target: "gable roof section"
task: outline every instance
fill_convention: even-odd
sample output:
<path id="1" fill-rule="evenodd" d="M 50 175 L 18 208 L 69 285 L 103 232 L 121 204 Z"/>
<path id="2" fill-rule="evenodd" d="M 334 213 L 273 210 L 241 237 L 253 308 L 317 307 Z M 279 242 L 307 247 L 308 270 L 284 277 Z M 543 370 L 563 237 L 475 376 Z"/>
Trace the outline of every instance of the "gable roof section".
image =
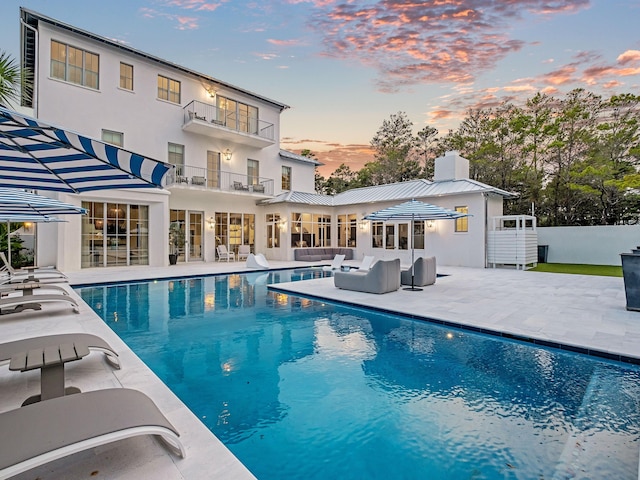
<path id="1" fill-rule="evenodd" d="M 314 158 L 304 156 L 288 151 L 284 150 L 280 150 L 279 154 L 282 159 L 291 160 L 309 164 L 316 166 L 325 165 Z"/>
<path id="2" fill-rule="evenodd" d="M 332 196 L 310 193 L 295 191 L 291 191 L 289 192 L 285 192 L 273 198 L 264 200 L 257 203 L 261 205 L 285 203 L 326 206 L 333 206 L 333 197 Z"/>
<path id="3" fill-rule="evenodd" d="M 280 111 L 290 108 L 289 106 L 280 102 L 264 97 L 252 92 L 230 84 L 217 79 L 155 56 L 135 49 L 123 44 L 73 26 L 46 16 L 34 11 L 21 7 L 20 10 L 22 20 L 28 25 L 33 26 L 35 22 L 41 21 L 56 27 L 78 35 L 86 37 L 92 40 L 126 52 L 133 55 L 147 59 L 172 69 L 177 70 L 185 74 L 199 78 L 249 96 L 267 103 L 280 109 Z"/>
<path id="4" fill-rule="evenodd" d="M 414 199 L 473 193 L 489 193 L 509 198 L 514 198 L 518 195 L 473 180 L 467 179 L 433 182 L 423 179 L 419 179 L 404 182 L 366 187 L 348 190 L 333 196 L 292 191 L 284 193 L 271 199 L 264 200 L 259 204 L 292 203 L 325 206 L 338 206 L 389 201 L 398 201 Z"/>

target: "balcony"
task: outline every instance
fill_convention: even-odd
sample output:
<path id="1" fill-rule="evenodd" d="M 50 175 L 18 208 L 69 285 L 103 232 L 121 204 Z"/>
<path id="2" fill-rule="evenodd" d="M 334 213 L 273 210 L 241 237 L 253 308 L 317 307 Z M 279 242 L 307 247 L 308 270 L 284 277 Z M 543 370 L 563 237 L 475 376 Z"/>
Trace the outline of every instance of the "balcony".
<path id="1" fill-rule="evenodd" d="M 167 188 L 179 186 L 181 187 L 205 189 L 215 191 L 225 191 L 243 194 L 249 194 L 262 197 L 271 197 L 274 193 L 274 180 L 262 177 L 254 177 L 238 173 L 222 171 L 214 171 L 203 168 L 184 165 L 177 165 L 173 171 L 168 173 L 166 177 L 167 181 L 166 186 Z"/>
<path id="2" fill-rule="evenodd" d="M 219 108 L 213 105 L 194 100 L 184 107 L 183 129 L 186 131 L 208 136 L 225 139 L 236 143 L 240 143 L 260 148 L 275 144 L 275 125 L 233 110 L 227 110 Z"/>

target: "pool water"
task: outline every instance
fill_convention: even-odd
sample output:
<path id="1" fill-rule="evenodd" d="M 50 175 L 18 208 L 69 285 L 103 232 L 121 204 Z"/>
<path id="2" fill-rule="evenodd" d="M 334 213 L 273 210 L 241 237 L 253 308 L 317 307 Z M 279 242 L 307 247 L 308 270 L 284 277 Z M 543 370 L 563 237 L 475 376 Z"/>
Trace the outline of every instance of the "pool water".
<path id="1" fill-rule="evenodd" d="M 282 479 L 638 479 L 640 372 L 635 366 L 603 361 L 594 358 L 434 325 L 429 323 L 267 291 L 267 284 L 323 276 L 319 269 L 306 269 L 81 288 L 79 294 L 232 452 L 261 480 Z"/>

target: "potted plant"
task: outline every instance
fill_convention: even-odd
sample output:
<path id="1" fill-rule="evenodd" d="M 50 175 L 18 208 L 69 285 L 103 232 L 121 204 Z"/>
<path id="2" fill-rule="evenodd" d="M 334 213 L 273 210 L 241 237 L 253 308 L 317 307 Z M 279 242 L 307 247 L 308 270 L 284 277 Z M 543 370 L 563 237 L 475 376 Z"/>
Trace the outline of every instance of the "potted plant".
<path id="1" fill-rule="evenodd" d="M 180 251 L 185 245 L 185 233 L 181 226 L 180 222 L 172 222 L 169 229 L 169 246 L 170 244 L 169 263 L 171 265 L 175 265 Z"/>

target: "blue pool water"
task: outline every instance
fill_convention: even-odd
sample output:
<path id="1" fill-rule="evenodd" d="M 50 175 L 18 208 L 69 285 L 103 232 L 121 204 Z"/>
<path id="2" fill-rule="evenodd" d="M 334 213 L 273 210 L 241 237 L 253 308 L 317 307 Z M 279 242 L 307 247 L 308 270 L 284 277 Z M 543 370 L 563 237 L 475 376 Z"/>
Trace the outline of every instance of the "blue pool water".
<path id="1" fill-rule="evenodd" d="M 323 276 L 322 271 L 306 269 L 81 288 L 79 294 L 236 456 L 261 480 L 278 479 L 638 479 L 640 372 L 636 367 L 442 327 L 424 322 L 267 291 L 266 284 Z"/>

